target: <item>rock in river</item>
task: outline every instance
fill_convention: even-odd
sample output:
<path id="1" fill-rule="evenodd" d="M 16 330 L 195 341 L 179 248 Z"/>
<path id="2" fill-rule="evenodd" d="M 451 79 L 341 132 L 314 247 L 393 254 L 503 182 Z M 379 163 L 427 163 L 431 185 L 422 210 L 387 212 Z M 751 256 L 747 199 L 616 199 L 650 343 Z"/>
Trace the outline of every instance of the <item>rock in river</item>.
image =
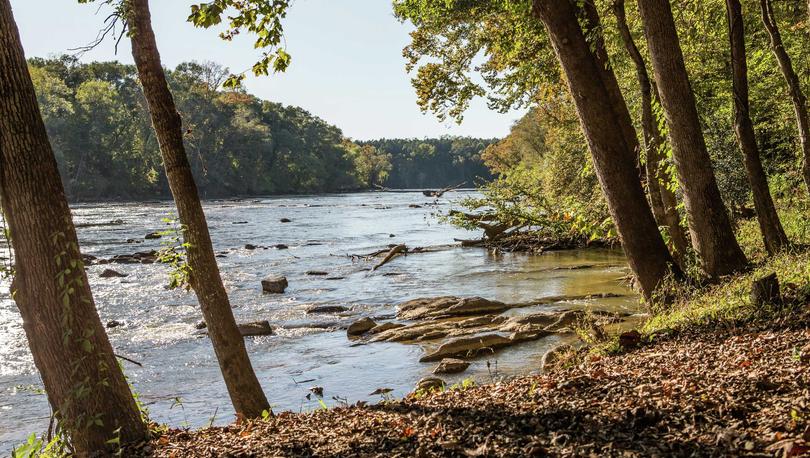
<path id="1" fill-rule="evenodd" d="M 256 336 L 260 336 L 273 335 L 274 331 L 269 322 L 265 320 L 266 321 L 262 321 L 247 323 L 239 324 L 238 328 L 243 337 Z"/>
<path id="2" fill-rule="evenodd" d="M 452 374 L 462 372 L 468 368 L 470 364 L 469 362 L 460 359 L 450 358 L 444 358 L 434 370 L 433 373 L 436 374 Z"/>
<path id="3" fill-rule="evenodd" d="M 359 320 L 351 324 L 347 330 L 347 334 L 350 336 L 358 336 L 363 334 L 367 332 L 373 328 L 378 325 L 370 318 L 366 317 Z"/>
<path id="4" fill-rule="evenodd" d="M 111 269 L 105 269 L 99 276 L 102 278 L 120 278 L 127 277 L 127 275 L 123 274 Z"/>
<path id="5" fill-rule="evenodd" d="M 326 305 L 324 306 L 314 306 L 307 309 L 306 314 L 328 314 L 345 312 L 351 310 L 345 306 L 333 305 Z"/>
<path id="6" fill-rule="evenodd" d="M 288 286 L 288 282 L 285 276 L 270 275 L 261 280 L 261 282 L 263 291 L 266 292 L 279 294 L 284 292 Z"/>
<path id="7" fill-rule="evenodd" d="M 376 334 L 394 329 L 398 329 L 406 326 L 399 323 L 388 322 L 386 323 L 380 324 L 376 326 L 368 331 L 371 334 Z"/>
<path id="8" fill-rule="evenodd" d="M 421 298 L 405 302 L 399 305 L 397 314 L 399 319 L 413 320 L 431 318 L 437 318 L 498 313 L 507 310 L 510 306 L 502 302 L 476 297 L 463 297 L 445 296 L 434 298 Z"/>
<path id="9" fill-rule="evenodd" d="M 492 350 L 509 345 L 513 343 L 509 338 L 496 334 L 489 334 L 471 337 L 464 337 L 451 340 L 443 344 L 436 350 L 423 356 L 419 362 L 427 362 L 438 361 L 446 357 L 460 356 L 465 355 L 474 355 L 483 350 Z"/>

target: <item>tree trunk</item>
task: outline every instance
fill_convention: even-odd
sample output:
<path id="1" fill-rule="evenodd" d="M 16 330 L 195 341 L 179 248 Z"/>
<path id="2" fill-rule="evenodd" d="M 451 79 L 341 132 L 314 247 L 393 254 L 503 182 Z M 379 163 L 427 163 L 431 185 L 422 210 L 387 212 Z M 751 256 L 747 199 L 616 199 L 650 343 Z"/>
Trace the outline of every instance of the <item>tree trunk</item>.
<path id="1" fill-rule="evenodd" d="M 147 437 L 147 431 L 96 310 L 79 249 L 77 237 L 52 149 L 43 123 L 9 0 L 0 0 L 0 194 L 15 256 L 16 270 L 10 292 L 21 313 L 24 328 L 34 362 L 40 373 L 51 405 L 61 426 L 67 433 L 77 456 L 109 453 L 109 440 L 118 437 L 123 444 L 141 441 Z"/>
<path id="2" fill-rule="evenodd" d="M 670 6 L 669 0 L 639 0 L 639 6 L 663 109 L 667 120 L 676 168 L 683 191 L 693 246 L 699 255 L 705 273 L 712 279 L 739 271 L 747 267 L 747 260 L 735 238 L 728 215 L 718 188 L 700 124 L 694 96 L 691 89 Z"/>
<path id="3" fill-rule="evenodd" d="M 132 45 L 132 51 L 161 151 L 171 191 L 174 197 L 186 242 L 190 245 L 187 251 L 189 265 L 191 269 L 190 283 L 198 298 L 211 340 L 233 405 L 237 415 L 247 418 L 258 418 L 270 407 L 250 362 L 243 339 L 237 327 L 226 291 L 223 285 L 215 258 L 206 220 L 183 143 L 182 123 L 166 81 L 152 28 L 148 0 L 127 0 L 125 4 Z"/>
<path id="4" fill-rule="evenodd" d="M 802 173 L 805 184 L 810 194 L 810 118 L 808 118 L 807 103 L 806 97 L 801 88 L 800 81 L 793 67 L 791 59 L 784 47 L 779 29 L 776 22 L 770 0 L 760 0 L 763 23 L 770 38 L 771 48 L 776 58 L 783 76 L 786 81 L 794 108 L 802 152 Z M 808 6 L 810 10 L 810 1 Z"/>
<path id="5" fill-rule="evenodd" d="M 641 93 L 642 111 L 642 126 L 646 159 L 648 191 L 654 215 L 659 226 L 666 226 L 672 244 L 675 257 L 681 267 L 685 267 L 685 258 L 688 248 L 688 243 L 682 226 L 677 208 L 677 200 L 675 194 L 666 185 L 667 180 L 661 163 L 662 159 L 660 149 L 664 142 L 653 113 L 652 101 L 655 94 L 644 60 L 634 40 L 627 24 L 624 0 L 614 0 L 613 8 L 620 34 L 625 48 L 634 63 Z"/>
<path id="6" fill-rule="evenodd" d="M 663 279 L 676 267 L 661 237 L 640 183 L 636 163 L 636 155 L 632 145 L 628 145 L 627 130 L 623 123 L 628 121 L 629 117 L 617 112 L 610 92 L 619 90 L 615 79 L 609 69 L 600 66 L 597 57 L 591 51 L 580 26 L 575 9 L 568 1 L 548 0 L 535 0 L 533 6 L 535 15 L 544 23 L 564 72 L 579 115 L 580 122 L 591 151 L 596 172 L 607 200 L 611 215 L 616 225 L 629 263 L 646 298 L 650 298 Z M 611 90 L 607 90 L 609 85 L 617 85 Z"/>
<path id="7" fill-rule="evenodd" d="M 746 51 L 742 8 L 739 0 L 726 0 L 727 16 L 731 54 L 734 105 L 735 107 L 735 130 L 737 139 L 744 156 L 744 160 L 749 182 L 751 186 L 758 220 L 766 249 L 771 256 L 784 248 L 789 242 L 780 221 L 768 187 L 767 178 L 762 166 L 752 121 L 750 117 Z"/>

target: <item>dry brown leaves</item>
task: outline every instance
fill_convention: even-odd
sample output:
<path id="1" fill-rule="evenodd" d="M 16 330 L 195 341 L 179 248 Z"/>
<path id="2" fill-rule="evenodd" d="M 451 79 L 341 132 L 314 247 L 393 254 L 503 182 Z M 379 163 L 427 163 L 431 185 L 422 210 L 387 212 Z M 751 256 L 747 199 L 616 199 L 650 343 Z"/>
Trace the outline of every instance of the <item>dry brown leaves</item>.
<path id="1" fill-rule="evenodd" d="M 153 457 L 288 456 L 385 456 L 402 457 L 459 456 L 478 457 L 501 456 L 810 456 L 810 363 L 802 356 L 810 341 L 810 328 L 806 320 L 785 329 L 758 331 L 723 331 L 678 337 L 617 357 L 593 358 L 579 366 L 543 376 L 523 378 L 461 391 L 452 391 L 375 406 L 342 408 L 305 414 L 283 413 L 269 420 L 191 432 L 173 430 L 150 444 Z"/>

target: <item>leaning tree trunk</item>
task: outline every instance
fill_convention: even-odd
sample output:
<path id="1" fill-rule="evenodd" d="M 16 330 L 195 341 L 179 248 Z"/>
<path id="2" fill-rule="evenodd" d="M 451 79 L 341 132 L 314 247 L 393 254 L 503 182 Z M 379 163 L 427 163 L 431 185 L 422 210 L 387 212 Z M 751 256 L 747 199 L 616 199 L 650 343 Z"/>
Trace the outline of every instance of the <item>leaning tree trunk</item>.
<path id="1" fill-rule="evenodd" d="M 763 22 L 770 39 L 771 47 L 787 85 L 794 108 L 802 152 L 802 173 L 805 185 L 810 193 L 810 119 L 808 115 L 806 95 L 802 91 L 799 78 L 793 67 L 792 61 L 785 49 L 782 40 L 775 18 L 770 0 L 760 0 L 761 11 Z M 807 7 L 810 9 L 810 1 Z M 810 10 L 808 15 L 810 20 Z"/>
<path id="2" fill-rule="evenodd" d="M 271 408 L 252 367 L 243 339 L 235 321 L 228 297 L 219 273 L 206 220 L 183 143 L 182 123 L 166 81 L 152 27 L 148 0 L 126 0 L 126 13 L 130 31 L 133 55 L 160 147 L 169 183 L 183 228 L 183 235 L 189 246 L 187 250 L 189 265 L 191 269 L 190 284 L 196 293 L 219 364 L 233 405 L 237 415 L 247 418 L 257 418 Z"/>
<path id="3" fill-rule="evenodd" d="M 700 257 L 703 269 L 711 279 L 747 268 L 747 259 L 736 241 L 730 221 L 719 191 L 699 121 L 694 95 L 691 89 L 670 6 L 669 0 L 639 0 L 638 2 L 655 76 L 668 125 L 675 163 L 683 192 L 693 245 Z"/>
<path id="4" fill-rule="evenodd" d="M 14 253 L 16 271 L 10 292 L 19 309 L 34 362 L 40 373 L 51 405 L 61 426 L 67 433 L 77 455 L 108 454 L 109 440 L 118 437 L 123 444 L 146 439 L 147 431 L 97 312 L 84 268 L 76 234 L 53 152 L 43 123 L 9 0 L 0 0 L 0 192 L 3 212 L 9 229 Z"/>
<path id="5" fill-rule="evenodd" d="M 688 249 L 688 242 L 678 214 L 676 195 L 666 186 L 665 172 L 661 164 L 662 160 L 660 149 L 664 142 L 653 113 L 653 99 L 655 92 L 652 84 L 643 58 L 633 38 L 627 23 L 624 0 L 614 0 L 613 9 L 623 44 L 635 67 L 641 93 L 642 117 L 642 126 L 646 159 L 648 191 L 654 215 L 659 225 L 667 227 L 675 256 L 681 266 L 685 267 L 685 256 Z"/>
<path id="6" fill-rule="evenodd" d="M 766 175 L 761 162 L 752 121 L 750 117 L 746 51 L 742 8 L 739 0 L 726 0 L 727 16 L 731 54 L 734 104 L 735 108 L 735 130 L 738 142 L 742 151 L 749 182 L 751 186 L 758 220 L 765 246 L 769 254 L 773 255 L 786 246 L 789 242 L 781 223 L 769 189 Z"/>
<path id="7" fill-rule="evenodd" d="M 649 298 L 665 277 L 676 267 L 659 232 L 639 181 L 635 150 L 628 143 L 624 116 L 617 113 L 608 85 L 615 85 L 616 81 L 609 70 L 601 68 L 596 56 L 592 52 L 580 26 L 575 9 L 568 1 L 548 0 L 535 0 L 533 6 L 535 15 L 544 23 L 564 72 L 579 115 L 580 122 L 591 151 L 596 172 L 607 201 L 611 215 L 618 229 L 627 258 L 645 297 Z"/>

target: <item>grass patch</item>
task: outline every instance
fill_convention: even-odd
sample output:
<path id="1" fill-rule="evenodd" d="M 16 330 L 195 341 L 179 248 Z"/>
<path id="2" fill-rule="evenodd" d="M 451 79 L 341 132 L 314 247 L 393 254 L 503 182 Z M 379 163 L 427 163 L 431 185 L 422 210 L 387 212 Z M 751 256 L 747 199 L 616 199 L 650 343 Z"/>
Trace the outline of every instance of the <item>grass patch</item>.
<path id="1" fill-rule="evenodd" d="M 677 293 L 678 298 L 672 307 L 651 317 L 642 328 L 642 333 L 647 335 L 676 332 L 709 325 L 732 326 L 758 319 L 773 319 L 791 313 L 797 304 L 806 304 L 810 299 L 810 214 L 806 205 L 797 205 L 779 212 L 786 233 L 794 246 L 773 257 L 767 256 L 756 219 L 742 221 L 737 230 L 738 241 L 753 265 L 750 271 L 727 279 L 721 283 L 701 288 L 681 288 Z M 784 304 L 757 307 L 752 304 L 750 298 L 752 282 L 771 273 L 776 273 L 785 299 Z"/>

